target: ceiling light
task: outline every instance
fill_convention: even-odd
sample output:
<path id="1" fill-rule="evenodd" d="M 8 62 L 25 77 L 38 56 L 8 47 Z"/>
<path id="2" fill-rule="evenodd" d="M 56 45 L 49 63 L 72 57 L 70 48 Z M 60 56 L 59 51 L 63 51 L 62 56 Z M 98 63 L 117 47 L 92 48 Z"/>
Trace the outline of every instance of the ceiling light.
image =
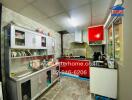
<path id="1" fill-rule="evenodd" d="M 68 21 L 73 27 L 77 27 L 79 25 L 77 20 L 75 18 L 72 18 L 68 19 Z"/>

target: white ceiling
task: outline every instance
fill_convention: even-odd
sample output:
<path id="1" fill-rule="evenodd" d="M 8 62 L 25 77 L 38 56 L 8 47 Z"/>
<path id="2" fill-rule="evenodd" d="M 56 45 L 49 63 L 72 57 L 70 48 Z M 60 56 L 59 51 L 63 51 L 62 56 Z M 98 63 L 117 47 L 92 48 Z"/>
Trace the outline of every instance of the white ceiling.
<path id="1" fill-rule="evenodd" d="M 102 24 L 105 22 L 107 16 L 110 11 L 110 9 L 114 2 L 114 0 L 1 0 L 4 6 L 13 10 L 36 21 L 56 31 L 65 30 L 72 30 L 73 28 L 73 27 L 68 21 L 68 19 L 73 18 L 75 18 L 77 21 L 79 29 L 80 28 L 85 28 L 91 25 L 95 25 Z M 91 14 L 92 16 L 92 22 L 91 19 Z M 92 9 L 92 13 L 91 11 Z"/>

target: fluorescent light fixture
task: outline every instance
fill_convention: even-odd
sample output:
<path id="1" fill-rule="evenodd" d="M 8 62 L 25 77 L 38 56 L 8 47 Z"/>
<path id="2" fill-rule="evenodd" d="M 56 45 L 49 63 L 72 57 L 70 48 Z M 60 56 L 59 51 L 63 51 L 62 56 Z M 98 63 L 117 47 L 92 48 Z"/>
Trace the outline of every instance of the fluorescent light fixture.
<path id="1" fill-rule="evenodd" d="M 77 20 L 75 18 L 72 18 L 68 19 L 68 21 L 73 27 L 77 27 L 79 25 Z"/>

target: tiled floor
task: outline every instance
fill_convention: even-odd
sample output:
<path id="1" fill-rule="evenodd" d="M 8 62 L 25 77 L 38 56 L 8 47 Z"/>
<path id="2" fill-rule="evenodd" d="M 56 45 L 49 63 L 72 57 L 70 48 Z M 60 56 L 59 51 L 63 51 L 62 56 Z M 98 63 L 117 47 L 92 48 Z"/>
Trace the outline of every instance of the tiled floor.
<path id="1" fill-rule="evenodd" d="M 51 88 L 45 93 L 40 96 L 41 97 L 37 99 L 39 100 L 90 100 L 89 86 L 89 82 L 88 81 L 84 81 L 77 79 L 70 78 L 66 77 L 62 77 L 64 78 L 61 78 L 60 82 L 58 82 Z"/>

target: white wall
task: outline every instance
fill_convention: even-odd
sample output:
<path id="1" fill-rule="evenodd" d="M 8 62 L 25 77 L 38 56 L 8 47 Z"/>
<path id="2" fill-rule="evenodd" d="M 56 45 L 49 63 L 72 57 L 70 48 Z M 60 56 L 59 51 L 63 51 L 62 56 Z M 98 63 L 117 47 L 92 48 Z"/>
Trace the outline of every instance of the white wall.
<path id="1" fill-rule="evenodd" d="M 132 0 L 125 0 L 125 10 L 123 24 L 123 39 L 124 39 L 123 41 L 124 45 L 123 43 L 124 47 L 123 52 L 124 52 L 123 57 L 123 66 L 122 64 L 119 68 L 119 100 L 132 100 Z"/>

